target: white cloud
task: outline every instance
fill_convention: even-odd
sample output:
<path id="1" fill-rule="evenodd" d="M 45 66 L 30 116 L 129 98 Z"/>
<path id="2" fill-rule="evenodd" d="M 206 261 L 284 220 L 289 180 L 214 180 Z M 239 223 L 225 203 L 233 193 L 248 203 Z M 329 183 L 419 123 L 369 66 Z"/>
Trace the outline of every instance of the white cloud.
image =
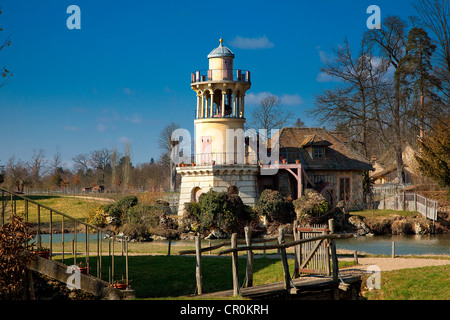
<path id="1" fill-rule="evenodd" d="M 133 93 L 133 91 L 129 88 L 124 88 L 123 91 L 126 95 L 132 95 Z"/>
<path id="2" fill-rule="evenodd" d="M 81 128 L 74 126 L 64 126 L 63 129 L 67 131 L 80 131 L 81 129 Z"/>
<path id="3" fill-rule="evenodd" d="M 251 105 L 259 105 L 260 101 L 265 98 L 271 95 L 273 95 L 273 93 L 265 91 L 263 92 L 246 94 L 245 98 L 246 104 Z M 303 103 L 303 99 L 297 94 L 284 94 L 280 96 L 279 96 L 281 100 L 281 105 L 286 105 L 290 106 L 295 105 L 299 105 Z"/>
<path id="4" fill-rule="evenodd" d="M 299 105 L 303 103 L 303 99 L 297 94 L 293 94 L 291 95 L 287 94 L 283 94 L 281 97 L 281 102 L 282 104 L 291 106 L 292 105 Z"/>
<path id="5" fill-rule="evenodd" d="M 316 78 L 316 80 L 319 82 L 339 82 L 340 80 L 324 72 L 319 72 Z"/>
<path id="6" fill-rule="evenodd" d="M 332 62 L 335 58 L 334 55 L 328 53 L 323 50 L 318 49 L 318 51 L 319 57 L 321 62 L 325 64 Z"/>
<path id="7" fill-rule="evenodd" d="M 239 36 L 237 36 L 232 40 L 230 41 L 231 45 L 237 48 L 244 49 L 261 49 L 270 48 L 274 47 L 274 45 L 264 34 L 264 36 L 257 38 L 247 38 Z"/>
<path id="8" fill-rule="evenodd" d="M 118 141 L 122 143 L 130 143 L 133 141 L 131 140 L 127 137 L 125 136 L 121 136 L 123 137 L 118 138 Z"/>
<path id="9" fill-rule="evenodd" d="M 251 105 L 258 105 L 262 99 L 263 99 L 267 97 L 273 93 L 270 92 L 262 92 L 258 93 L 252 93 L 246 94 L 245 99 L 246 104 Z"/>
<path id="10" fill-rule="evenodd" d="M 316 48 L 318 52 L 320 60 L 323 64 L 327 64 L 331 63 L 335 60 L 335 56 L 332 54 L 325 52 L 327 51 L 322 50 L 320 46 L 316 47 Z M 339 82 L 339 80 L 332 76 L 322 71 L 320 72 L 319 72 L 316 78 L 316 81 L 321 82 Z"/>
<path id="11" fill-rule="evenodd" d="M 135 114 L 131 117 L 125 117 L 125 120 L 130 122 L 138 124 L 138 123 L 142 123 L 143 121 L 142 117 L 137 114 Z"/>
<path id="12" fill-rule="evenodd" d="M 102 132 L 106 131 L 107 127 L 107 126 L 101 123 L 100 122 L 97 126 L 97 131 Z"/>

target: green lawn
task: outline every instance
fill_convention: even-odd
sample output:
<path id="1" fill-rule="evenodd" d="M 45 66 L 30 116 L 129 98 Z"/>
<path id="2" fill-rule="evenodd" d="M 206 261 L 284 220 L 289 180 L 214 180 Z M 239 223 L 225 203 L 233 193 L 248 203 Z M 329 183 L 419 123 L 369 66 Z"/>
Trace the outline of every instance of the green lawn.
<path id="1" fill-rule="evenodd" d="M 70 196 L 48 195 L 26 195 L 26 197 L 48 207 L 66 214 L 74 218 L 84 221 L 88 212 L 97 206 L 106 203 L 99 200 L 94 200 L 74 197 Z M 37 222 L 37 205 L 29 202 L 28 211 L 28 220 L 32 222 Z M 16 198 L 16 212 L 19 214 L 25 214 L 25 201 L 20 198 Z M 50 214 L 48 209 L 40 208 L 41 222 L 46 223 L 50 222 Z M 6 201 L 5 203 L 6 215 L 8 215 L 11 210 L 11 204 L 10 197 L 5 197 Z M 61 215 L 53 214 L 52 218 L 53 222 L 58 222 L 62 221 Z"/>
<path id="2" fill-rule="evenodd" d="M 350 211 L 349 214 L 351 215 L 355 215 L 365 217 L 387 217 L 395 215 L 407 217 L 414 217 L 418 215 L 420 215 L 421 214 L 415 211 L 399 211 L 387 209 L 384 210 L 372 210 L 354 211 Z"/>
<path id="3" fill-rule="evenodd" d="M 450 265 L 438 266 L 407 269 L 385 272 L 381 273 L 381 286 L 380 290 L 373 290 L 366 292 L 365 297 L 369 300 L 450 300 Z"/>

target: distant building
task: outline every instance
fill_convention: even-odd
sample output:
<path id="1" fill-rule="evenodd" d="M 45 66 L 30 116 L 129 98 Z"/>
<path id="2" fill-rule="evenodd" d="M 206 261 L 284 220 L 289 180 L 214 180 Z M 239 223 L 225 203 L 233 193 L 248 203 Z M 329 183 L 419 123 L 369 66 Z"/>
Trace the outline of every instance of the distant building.
<path id="1" fill-rule="evenodd" d="M 398 184 L 397 169 L 397 162 L 395 158 L 395 154 L 393 150 L 387 150 L 382 156 L 377 159 L 374 159 L 373 165 L 375 169 L 371 174 L 370 177 L 374 180 L 375 186 L 380 186 L 386 184 Z M 428 180 L 423 177 L 418 168 L 419 167 L 415 157 L 418 153 L 412 146 L 405 142 L 402 152 L 402 157 L 404 166 L 403 170 L 404 176 L 404 183 L 408 185 L 424 183 Z"/>

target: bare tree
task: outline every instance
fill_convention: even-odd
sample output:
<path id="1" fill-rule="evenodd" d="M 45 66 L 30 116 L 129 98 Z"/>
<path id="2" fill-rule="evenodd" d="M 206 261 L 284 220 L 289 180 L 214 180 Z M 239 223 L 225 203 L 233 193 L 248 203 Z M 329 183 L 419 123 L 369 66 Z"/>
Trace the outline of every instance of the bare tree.
<path id="1" fill-rule="evenodd" d="M 110 163 L 112 152 L 108 149 L 105 148 L 101 149 L 92 151 L 89 155 L 89 162 L 90 166 L 96 170 L 98 175 L 99 175 L 98 179 L 98 183 L 104 183 L 105 181 L 105 170 Z"/>
<path id="2" fill-rule="evenodd" d="M 131 158 L 130 143 L 127 141 L 126 140 L 125 147 L 125 152 L 123 170 L 123 176 L 124 186 L 127 187 L 131 184 Z"/>
<path id="3" fill-rule="evenodd" d="M 365 33 L 364 38 L 365 44 L 378 49 L 381 55 L 389 59 L 391 65 L 395 68 L 393 86 L 392 85 L 393 97 L 386 96 L 386 111 L 389 113 L 384 115 L 385 119 L 378 118 L 383 121 L 390 119 L 389 125 L 392 129 L 393 136 L 391 140 L 391 144 L 395 153 L 395 157 L 397 165 L 397 179 L 399 183 L 404 183 L 405 174 L 404 173 L 404 165 L 402 156 L 403 146 L 405 140 L 403 134 L 404 116 L 409 113 L 404 109 L 409 106 L 403 102 L 402 90 L 402 82 L 403 74 L 402 65 L 406 52 L 408 28 L 406 21 L 396 16 L 388 16 L 383 21 L 381 29 L 374 29 Z"/>
<path id="4" fill-rule="evenodd" d="M 161 149 L 163 153 L 162 158 L 166 159 L 169 158 L 168 165 L 170 176 L 170 191 L 175 191 L 176 187 L 176 167 L 172 160 L 171 154 L 176 142 L 172 140 L 172 132 L 179 128 L 179 124 L 172 122 L 164 128 L 161 132 L 158 141 L 158 145 L 160 149 Z"/>
<path id="5" fill-rule="evenodd" d="M 7 84 L 11 77 L 12 77 L 12 73 L 4 66 L 2 67 L 0 67 L 0 73 L 1 77 L 0 84 L 0 88 Z M 11 44 L 10 37 L 8 36 L 4 42 L 0 44 L 0 52 L 6 47 L 10 46 Z M 0 6 L 0 14 L 2 14 L 2 11 Z M 2 31 L 2 29 L 0 26 L 0 31 Z"/>
<path id="6" fill-rule="evenodd" d="M 8 161 L 7 166 L 6 164 L 5 183 L 9 189 L 14 189 L 19 192 L 23 192 L 25 187 L 31 183 L 31 179 L 27 165 L 20 159 L 18 161 L 13 155 Z"/>
<path id="7" fill-rule="evenodd" d="M 48 163 L 48 161 L 45 157 L 45 151 L 42 149 L 33 149 L 33 153 L 32 158 L 28 166 L 31 173 L 32 184 L 37 188 L 40 184 L 41 176 L 44 172 Z"/>
<path id="8" fill-rule="evenodd" d="M 87 174 L 90 168 L 89 154 L 79 154 L 71 159 L 75 162 L 75 169 L 78 171 L 82 170 L 80 171 L 84 174 Z"/>
<path id="9" fill-rule="evenodd" d="M 288 110 L 284 110 L 281 105 L 282 101 L 278 96 L 271 94 L 261 100 L 259 106 L 254 110 L 253 110 L 251 118 L 249 122 L 249 126 L 257 130 L 260 129 L 266 129 L 269 136 L 270 134 L 270 130 L 275 129 L 280 129 L 283 127 L 289 126 L 292 118 L 293 118 L 293 113 Z"/>
<path id="10" fill-rule="evenodd" d="M 370 49 L 362 43 L 358 55 L 354 55 L 347 40 L 345 40 L 344 45 L 333 51 L 336 58 L 326 64 L 321 71 L 339 81 L 339 86 L 333 89 L 328 89 L 321 93 L 316 95 L 314 104 L 315 108 L 311 114 L 322 123 L 326 122 L 338 127 L 345 125 L 351 141 L 355 143 L 356 147 L 364 156 L 368 156 L 368 137 L 372 129 L 370 123 L 373 117 L 372 112 L 372 102 L 370 98 L 373 90 L 378 90 L 375 86 L 379 84 L 381 79 L 386 74 L 388 67 L 386 60 L 374 57 Z"/>

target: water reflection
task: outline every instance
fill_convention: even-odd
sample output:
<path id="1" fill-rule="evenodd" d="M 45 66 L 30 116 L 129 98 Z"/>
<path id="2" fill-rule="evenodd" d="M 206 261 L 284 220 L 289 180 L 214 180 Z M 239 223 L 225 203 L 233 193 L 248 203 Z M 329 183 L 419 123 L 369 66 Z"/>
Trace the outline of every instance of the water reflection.
<path id="1" fill-rule="evenodd" d="M 392 241 L 395 241 L 395 253 L 401 255 L 406 255 L 410 254 L 415 255 L 431 254 L 446 255 L 450 255 L 450 234 L 440 234 L 438 235 L 408 235 L 376 236 L 356 237 L 348 239 L 342 239 L 336 240 L 337 245 L 337 249 L 354 250 L 365 253 L 390 255 L 392 252 Z"/>

